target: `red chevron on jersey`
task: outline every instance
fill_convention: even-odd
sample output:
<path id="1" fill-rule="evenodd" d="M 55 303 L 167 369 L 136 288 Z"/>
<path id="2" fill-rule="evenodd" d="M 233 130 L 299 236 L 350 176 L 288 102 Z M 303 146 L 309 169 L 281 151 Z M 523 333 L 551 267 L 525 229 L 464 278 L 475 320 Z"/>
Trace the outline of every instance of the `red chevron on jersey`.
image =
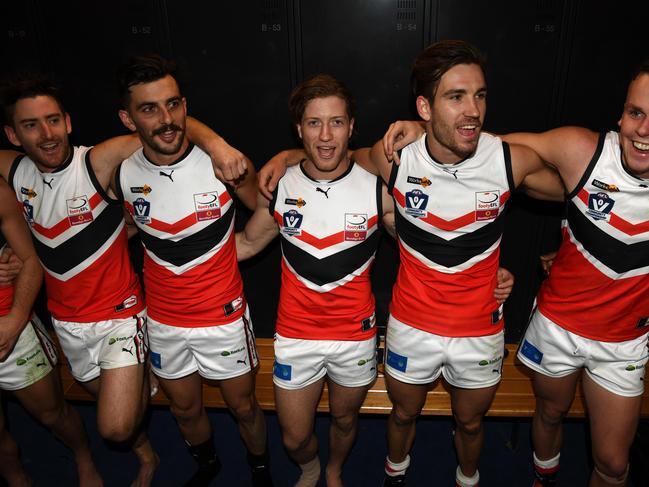
<path id="1" fill-rule="evenodd" d="M 380 208 L 381 188 L 379 179 L 352 162 L 344 174 L 332 181 L 315 181 L 308 176 L 301 165 L 290 167 L 280 181 L 270 209 L 280 229 L 282 252 L 282 284 L 278 311 L 277 330 L 282 336 L 306 339 L 363 340 L 375 335 L 374 320 L 374 302 L 369 275 L 379 240 L 378 219 L 382 214 Z"/>
<path id="2" fill-rule="evenodd" d="M 47 228 L 35 222 L 32 225 L 33 231 L 48 239 L 54 239 L 66 231 L 72 226 L 79 223 L 72 223 L 72 216 L 68 215 L 62 220 L 55 224 L 54 226 Z M 99 193 L 95 193 L 88 201 L 91 210 L 93 211 L 104 201 L 102 197 Z M 82 223 L 94 220 L 90 211 L 90 219 L 83 219 Z"/>
<path id="3" fill-rule="evenodd" d="M 608 215 L 608 223 L 613 227 L 621 232 L 631 236 L 634 236 L 649 232 L 649 220 L 646 220 L 635 223 L 630 222 L 619 216 L 612 210 Z M 576 195 L 586 208 L 593 194 L 582 188 Z"/>
<path id="4" fill-rule="evenodd" d="M 14 289 L 12 285 L 7 286 L 0 286 L 0 316 L 4 316 L 8 314 L 12 307 L 13 301 Z"/>

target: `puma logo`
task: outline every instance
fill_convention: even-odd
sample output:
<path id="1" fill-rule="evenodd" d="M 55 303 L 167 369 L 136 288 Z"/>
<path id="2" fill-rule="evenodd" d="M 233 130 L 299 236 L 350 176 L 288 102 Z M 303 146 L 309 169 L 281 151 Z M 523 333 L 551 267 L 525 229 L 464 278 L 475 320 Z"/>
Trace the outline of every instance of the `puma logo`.
<path id="1" fill-rule="evenodd" d="M 457 176 L 458 169 L 454 170 L 446 168 L 443 168 L 443 171 L 449 174 L 453 175 L 456 180 L 458 179 Z"/>
<path id="2" fill-rule="evenodd" d="M 242 359 L 238 359 L 236 363 L 241 363 L 245 365 L 247 365 L 246 360 L 244 359 L 240 360 Z"/>
<path id="3" fill-rule="evenodd" d="M 36 363 L 36 367 L 44 367 L 46 366 L 46 362 L 44 357 L 42 361 L 43 362 Z"/>
<path id="4" fill-rule="evenodd" d="M 127 348 L 123 347 L 122 350 L 122 351 L 127 352 L 132 355 L 133 355 L 132 347 L 127 349 Z"/>
<path id="5" fill-rule="evenodd" d="M 44 178 L 43 177 L 43 181 L 51 190 L 52 188 L 52 183 L 54 180 L 54 178 L 51 178 L 50 181 L 48 181 Z"/>
<path id="6" fill-rule="evenodd" d="M 162 171 L 159 171 L 159 175 L 162 176 L 168 177 L 172 183 L 173 182 L 174 182 L 172 175 L 175 170 L 173 170 L 169 173 L 168 174 Z"/>
<path id="7" fill-rule="evenodd" d="M 326 191 L 319 187 L 316 187 L 316 192 L 320 192 L 324 194 L 328 200 L 328 192 L 331 188 L 332 187 L 327 188 L 327 190 Z"/>

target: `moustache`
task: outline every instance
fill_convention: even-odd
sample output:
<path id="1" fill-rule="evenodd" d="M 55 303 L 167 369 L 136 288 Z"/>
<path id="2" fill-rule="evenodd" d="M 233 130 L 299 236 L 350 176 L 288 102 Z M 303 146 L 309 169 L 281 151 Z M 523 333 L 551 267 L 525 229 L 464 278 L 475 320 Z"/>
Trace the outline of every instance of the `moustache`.
<path id="1" fill-rule="evenodd" d="M 178 132 L 182 131 L 182 128 L 174 124 L 170 124 L 159 127 L 159 128 L 154 130 L 152 134 L 154 136 L 159 135 L 165 132 L 172 131 Z"/>

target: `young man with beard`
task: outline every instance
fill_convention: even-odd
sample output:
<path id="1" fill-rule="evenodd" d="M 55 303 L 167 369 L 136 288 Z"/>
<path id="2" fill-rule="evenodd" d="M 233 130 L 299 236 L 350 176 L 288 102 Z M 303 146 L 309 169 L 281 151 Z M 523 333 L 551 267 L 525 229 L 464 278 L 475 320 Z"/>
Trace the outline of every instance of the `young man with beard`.
<path id="1" fill-rule="evenodd" d="M 233 229 L 235 208 L 234 193 L 250 208 L 256 203 L 256 172 L 248 160 L 247 172 L 232 192 L 216 176 L 208 155 L 190 143 L 185 134 L 186 104 L 173 73 L 173 65 L 158 56 L 133 58 L 121 71 L 119 80 L 123 109 L 118 113 L 124 125 L 140 137 L 143 147 L 122 163 L 115 174 L 114 187 L 137 226 L 145 249 L 144 271 L 149 318 L 148 327 L 153 370 L 171 404 L 171 411 L 199 467 L 189 484 L 206 486 L 221 468 L 212 439 L 211 426 L 202 403 L 202 377 L 219 381 L 223 397 L 238 423 L 240 433 L 247 449 L 254 485 L 271 485 L 268 463 L 264 417 L 255 397 L 254 372 L 258 363 L 253 332 L 237 262 Z"/>
<path id="2" fill-rule="evenodd" d="M 32 314 L 31 307 L 42 282 L 42 269 L 23 218 L 16 204 L 14 192 L 0 179 L 0 254 L 10 246 L 22 262 L 22 266 L 13 284 L 0 286 L 0 390 L 11 391 L 27 411 L 41 423 L 52 431 L 61 441 L 73 451 L 77 467 L 80 486 L 101 486 L 102 482 L 92 460 L 84 427 L 78 412 L 64 400 L 59 378 L 55 371 L 56 357 L 55 350 L 38 318 Z M 4 416 L 0 405 L 0 473 L 12 487 L 32 485 L 20 462 L 17 446 L 5 427 Z"/>
<path id="3" fill-rule="evenodd" d="M 10 142 L 25 149 L 26 155 L 10 151 L 0 151 L 0 173 L 12 186 L 30 224 L 37 252 L 46 272 L 48 305 L 61 346 L 70 363 L 72 374 L 87 390 L 97 397 L 97 426 L 102 437 L 114 441 L 131 441 L 141 466 L 134 485 L 149 485 L 159 460 L 144 433 L 136 434 L 147 403 L 148 389 L 144 363 L 146 351 L 146 311 L 138 280 L 129 260 L 126 234 L 121 205 L 108 194 L 110 177 L 117 164 L 140 146 L 135 136 L 124 136 L 109 140 L 92 148 L 70 146 L 68 136 L 71 131 L 71 121 L 64 109 L 57 89 L 44 78 L 19 79 L 4 87 L 5 132 Z"/>

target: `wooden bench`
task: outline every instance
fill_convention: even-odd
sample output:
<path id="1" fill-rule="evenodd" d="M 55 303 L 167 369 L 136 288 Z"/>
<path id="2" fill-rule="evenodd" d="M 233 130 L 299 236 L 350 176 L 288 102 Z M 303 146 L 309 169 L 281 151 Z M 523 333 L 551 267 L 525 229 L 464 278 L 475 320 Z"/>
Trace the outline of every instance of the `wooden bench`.
<path id="1" fill-rule="evenodd" d="M 504 360 L 502 378 L 495 398 L 487 415 L 495 417 L 528 417 L 534 415 L 535 399 L 532 389 L 529 370 L 516 358 L 516 345 L 509 344 L 505 346 L 509 352 Z M 256 380 L 256 394 L 261 407 L 266 410 L 275 410 L 272 379 L 273 361 L 273 341 L 269 338 L 257 338 L 257 348 L 260 359 L 260 365 Z M 386 389 L 382 366 L 379 366 L 379 375 L 362 406 L 361 413 L 376 414 L 390 414 L 391 404 Z M 433 384 L 421 414 L 451 416 L 450 394 L 444 381 L 438 380 Z M 60 369 L 66 399 L 70 400 L 89 401 L 93 399 L 72 377 L 67 366 L 63 365 Z M 205 383 L 203 390 L 205 406 L 209 408 L 226 408 L 219 388 Z M 569 411 L 568 417 L 583 417 L 585 413 L 581 387 L 578 387 L 575 399 Z M 649 417 L 649 390 L 645 390 L 641 413 L 642 417 Z M 328 411 L 328 396 L 326 386 L 317 410 L 323 412 Z M 169 403 L 163 392 L 159 391 L 152 400 L 153 405 L 164 405 Z"/>

